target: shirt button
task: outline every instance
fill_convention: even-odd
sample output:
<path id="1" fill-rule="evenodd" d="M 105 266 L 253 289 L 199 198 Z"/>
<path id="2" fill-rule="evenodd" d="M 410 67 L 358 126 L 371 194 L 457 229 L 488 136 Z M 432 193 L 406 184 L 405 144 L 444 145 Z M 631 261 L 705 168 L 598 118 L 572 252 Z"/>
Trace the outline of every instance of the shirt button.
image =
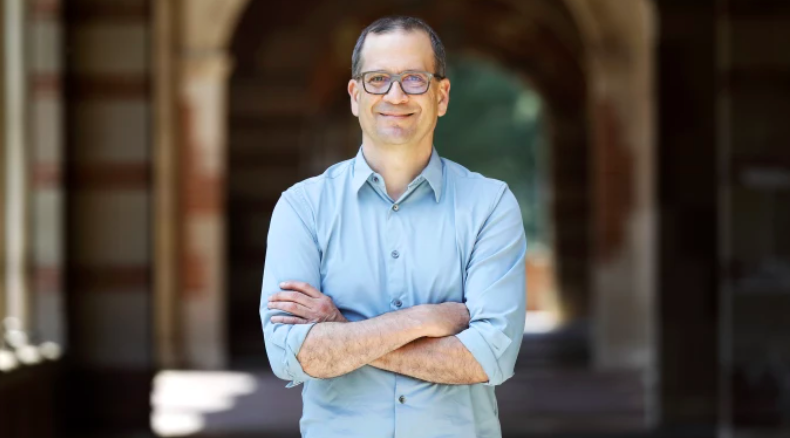
<path id="1" fill-rule="evenodd" d="M 399 300 L 397 299 L 392 302 L 392 303 L 394 306 L 400 308 L 402 306 L 402 302 Z"/>
<path id="2" fill-rule="evenodd" d="M 392 206 L 392 210 L 397 212 L 399 209 L 399 205 L 397 204 L 395 204 Z"/>
<path id="3" fill-rule="evenodd" d="M 406 400 L 405 396 L 401 395 L 398 399 L 398 401 L 402 404 L 403 404 L 407 401 Z"/>
<path id="4" fill-rule="evenodd" d="M 379 181 L 378 177 L 374 177 L 373 180 L 373 181 L 377 183 Z"/>
<path id="5" fill-rule="evenodd" d="M 392 251 L 391 254 L 392 258 L 393 258 L 397 259 L 399 256 L 399 252 L 396 250 Z"/>

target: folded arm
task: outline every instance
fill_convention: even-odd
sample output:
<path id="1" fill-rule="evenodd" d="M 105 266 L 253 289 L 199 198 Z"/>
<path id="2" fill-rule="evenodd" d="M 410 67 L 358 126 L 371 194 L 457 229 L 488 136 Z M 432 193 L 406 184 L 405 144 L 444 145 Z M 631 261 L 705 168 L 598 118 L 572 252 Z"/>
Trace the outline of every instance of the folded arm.
<path id="1" fill-rule="evenodd" d="M 389 313 L 360 322 L 349 323 L 329 297 L 305 282 L 289 281 L 280 285 L 288 291 L 276 293 L 269 298 L 268 308 L 286 311 L 290 314 L 273 316 L 271 321 L 292 324 L 317 323 L 305 340 L 297 357 L 307 375 L 315 377 L 332 377 L 344 374 L 367 364 L 382 369 L 436 383 L 457 384 L 469 384 L 487 381 L 487 376 L 474 357 L 454 335 L 468 327 L 469 315 L 466 306 L 460 303 L 446 303 L 438 305 L 422 305 Z"/>
<path id="2" fill-rule="evenodd" d="M 316 324 L 306 338 L 296 357 L 305 372 L 310 376 L 320 378 L 328 378 L 340 376 L 363 366 L 369 362 L 407 343 L 424 336 L 425 331 L 419 318 L 411 308 L 406 310 L 385 314 L 378 317 L 353 323 L 327 322 Z"/>
<path id="3" fill-rule="evenodd" d="M 310 377 L 329 378 L 342 375 L 378 360 L 380 368 L 402 373 L 420 360 L 428 360 L 417 345 L 434 348 L 424 351 L 432 356 L 431 361 L 439 359 L 438 355 L 455 355 L 459 361 L 475 361 L 459 342 L 447 342 L 447 336 L 455 334 L 468 327 L 469 315 L 466 306 L 460 303 L 444 303 L 436 305 L 421 305 L 353 323 L 348 322 L 329 297 L 306 282 L 286 281 L 279 285 L 286 291 L 275 293 L 269 297 L 267 308 L 285 311 L 289 315 L 276 315 L 271 318 L 272 323 L 300 324 L 316 323 L 306 337 L 296 357 L 305 373 Z M 445 364 L 437 363 L 433 367 L 425 368 L 421 374 L 425 380 L 431 380 L 430 375 L 440 376 L 450 374 L 442 379 L 451 379 L 454 374 Z M 444 340 L 435 343 L 431 339 Z"/>
<path id="4" fill-rule="evenodd" d="M 449 336 L 438 338 L 424 338 L 413 341 L 396 350 L 390 352 L 369 363 L 373 367 L 405 375 L 430 382 L 444 384 L 469 384 L 482 383 L 488 381 L 486 373 L 468 349 L 454 336 Z"/>
<path id="5" fill-rule="evenodd" d="M 457 303 L 447 303 L 438 305 L 425 305 L 388 313 L 366 320 L 352 323 L 334 322 L 319 323 L 309 332 L 296 358 L 306 373 L 312 377 L 329 378 L 346 374 L 396 350 L 409 343 L 423 337 L 448 336 L 467 323 L 458 317 L 456 323 L 452 323 L 452 313 L 459 313 L 450 306 L 464 306 Z M 449 318 L 437 319 L 432 315 L 446 313 Z"/>

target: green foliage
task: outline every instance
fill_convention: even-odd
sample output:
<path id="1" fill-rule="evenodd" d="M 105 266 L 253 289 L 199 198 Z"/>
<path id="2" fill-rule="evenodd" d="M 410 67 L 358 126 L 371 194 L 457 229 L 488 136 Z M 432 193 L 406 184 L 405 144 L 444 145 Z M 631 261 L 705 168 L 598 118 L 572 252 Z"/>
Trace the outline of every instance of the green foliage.
<path id="1" fill-rule="evenodd" d="M 520 204 L 526 233 L 530 243 L 548 243 L 546 200 L 548 167 L 543 120 L 543 106 L 540 96 L 517 76 L 493 63 L 468 57 L 456 57 L 448 66 L 448 76 L 452 82 L 450 108 L 446 116 L 440 119 L 436 131 L 434 142 L 441 155 L 483 175 L 507 182 Z"/>

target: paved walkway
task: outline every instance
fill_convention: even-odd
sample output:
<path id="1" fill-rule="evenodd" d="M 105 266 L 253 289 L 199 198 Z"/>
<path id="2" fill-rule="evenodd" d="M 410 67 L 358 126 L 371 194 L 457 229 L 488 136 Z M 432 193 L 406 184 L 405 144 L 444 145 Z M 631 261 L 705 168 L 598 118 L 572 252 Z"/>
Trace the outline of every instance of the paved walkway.
<path id="1" fill-rule="evenodd" d="M 196 434 L 208 437 L 241 437 L 245 436 L 298 437 L 298 422 L 301 412 L 301 390 L 284 388 L 285 383 L 266 371 L 248 373 L 232 372 L 192 372 L 166 371 L 157 376 L 152 401 L 154 409 L 152 423 L 155 431 L 164 436 L 180 436 Z M 569 369 L 565 370 L 521 370 L 504 385 L 497 388 L 501 422 L 506 436 L 564 433 L 593 433 L 635 431 L 641 428 L 644 408 L 641 385 L 638 376 L 632 373 L 594 373 L 590 371 Z"/>

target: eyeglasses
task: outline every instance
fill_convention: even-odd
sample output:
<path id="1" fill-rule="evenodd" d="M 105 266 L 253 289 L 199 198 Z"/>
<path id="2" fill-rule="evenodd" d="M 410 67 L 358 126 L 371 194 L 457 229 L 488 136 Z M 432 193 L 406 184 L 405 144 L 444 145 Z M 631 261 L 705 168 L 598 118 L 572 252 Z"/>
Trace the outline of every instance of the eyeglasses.
<path id="1" fill-rule="evenodd" d="M 398 82 L 403 92 L 408 95 L 417 95 L 424 94 L 429 88 L 432 79 L 436 78 L 440 80 L 444 77 L 424 71 L 418 71 L 408 70 L 398 74 L 394 74 L 384 71 L 376 71 L 364 72 L 353 79 L 361 80 L 365 91 L 374 95 L 386 95 L 390 90 L 394 82 Z"/>

